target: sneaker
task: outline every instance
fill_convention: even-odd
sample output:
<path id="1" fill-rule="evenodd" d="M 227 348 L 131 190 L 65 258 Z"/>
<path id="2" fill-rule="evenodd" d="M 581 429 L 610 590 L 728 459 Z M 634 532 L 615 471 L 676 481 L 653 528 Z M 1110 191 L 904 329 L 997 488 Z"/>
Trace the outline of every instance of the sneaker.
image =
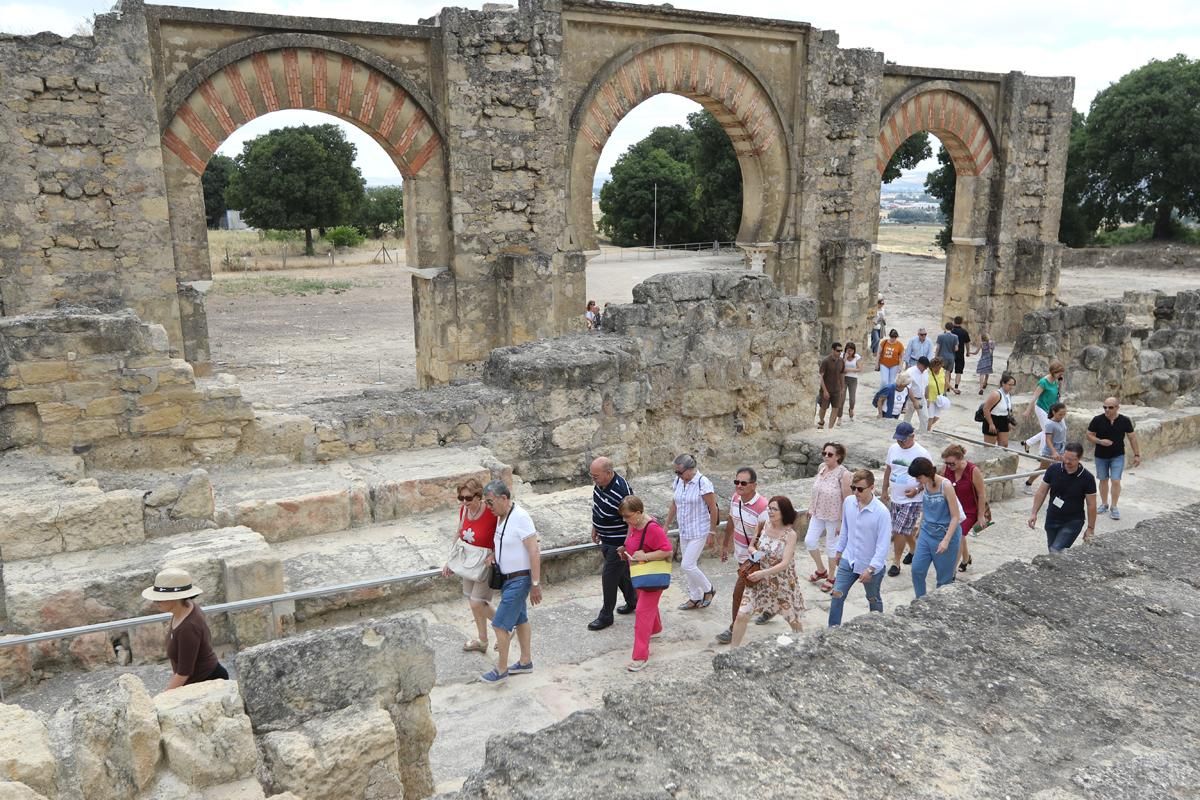
<path id="1" fill-rule="evenodd" d="M 768 624 L 775 615 L 773 612 L 763 612 L 754 619 L 754 623 L 757 625 L 763 625 Z"/>
<path id="2" fill-rule="evenodd" d="M 912 563 L 914 554 L 911 552 L 907 552 L 902 559 L 902 563 L 906 565 L 910 565 Z"/>
<path id="3" fill-rule="evenodd" d="M 715 640 L 720 644 L 727 644 L 731 643 L 732 637 L 732 631 L 730 627 L 717 635 Z"/>
<path id="4" fill-rule="evenodd" d="M 1033 485 L 1028 483 L 1024 485 L 1022 492 L 1026 495 L 1031 496 L 1035 494 L 1035 490 Z"/>
<path id="5" fill-rule="evenodd" d="M 525 674 L 532 673 L 534 666 L 532 661 L 528 663 L 524 664 L 518 661 L 510 665 L 508 669 L 508 674 Z"/>
<path id="6" fill-rule="evenodd" d="M 893 577 L 900 575 L 901 571 L 900 566 L 893 564 L 888 570 L 887 575 Z"/>
<path id="7" fill-rule="evenodd" d="M 493 684 L 497 684 L 507 679 L 509 673 L 498 673 L 496 669 L 493 669 L 482 675 L 479 679 L 486 683 Z"/>
<path id="8" fill-rule="evenodd" d="M 1119 511 L 1116 507 L 1112 507 L 1109 513 L 1111 519 L 1116 520 L 1120 520 L 1121 516 Z"/>
<path id="9" fill-rule="evenodd" d="M 1102 515 L 1108 512 L 1110 507 L 1107 503 L 1101 503 L 1097 508 L 1097 514 Z"/>

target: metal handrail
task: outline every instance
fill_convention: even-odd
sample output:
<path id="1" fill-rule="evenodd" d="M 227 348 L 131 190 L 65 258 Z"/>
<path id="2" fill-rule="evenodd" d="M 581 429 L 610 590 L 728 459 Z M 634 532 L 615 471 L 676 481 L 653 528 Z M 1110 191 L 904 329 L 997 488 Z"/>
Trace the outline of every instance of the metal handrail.
<path id="1" fill-rule="evenodd" d="M 390 585 L 417 581 L 441 575 L 441 569 L 437 568 L 411 573 L 363 580 L 342 584 L 331 585 L 221 603 L 203 607 L 206 614 L 233 613 L 257 608 Z M 68 638 L 87 634 L 134 628 L 167 621 L 171 616 L 168 612 L 48 631 L 17 635 L 0 639 L 0 649 Z M 584 552 L 598 548 L 597 544 L 585 543 L 546 550 L 541 553 L 541 558 L 552 558 Z M 1044 470 L 984 478 L 985 484 L 1018 479 L 1042 474 Z"/>
<path id="2" fill-rule="evenodd" d="M 278 594 L 227 602 L 203 607 L 206 615 L 243 611 L 280 603 L 284 603 L 394 584 L 411 582 L 441 575 L 441 567 L 413 573 L 364 580 L 343 584 L 311 588 Z M 10 647 L 95 633 L 132 628 L 167 621 L 172 615 L 163 613 L 55 630 L 15 636 L 0 640 L 0 649 Z M 543 551 L 540 557 L 549 558 L 582 552 L 599 547 L 591 542 Z"/>

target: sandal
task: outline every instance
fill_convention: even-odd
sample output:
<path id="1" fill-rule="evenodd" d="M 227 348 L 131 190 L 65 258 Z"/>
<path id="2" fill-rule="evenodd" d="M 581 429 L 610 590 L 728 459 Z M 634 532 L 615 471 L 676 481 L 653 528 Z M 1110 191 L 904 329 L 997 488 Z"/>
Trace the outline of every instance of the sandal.
<path id="1" fill-rule="evenodd" d="M 694 610 L 702 607 L 702 600 L 689 600 L 678 606 L 678 610 Z"/>
<path id="2" fill-rule="evenodd" d="M 822 583 L 819 590 L 825 593 L 830 593 L 834 587 L 834 581 L 827 579 Z"/>
<path id="3" fill-rule="evenodd" d="M 822 570 L 818 571 L 814 571 L 808 578 L 808 581 L 815 584 L 819 583 L 828 578 L 827 570 Z"/>
<path id="4" fill-rule="evenodd" d="M 699 607 L 704 608 L 708 607 L 711 604 L 712 600 L 715 596 L 715 589 L 706 592 L 700 602 Z"/>
<path id="5" fill-rule="evenodd" d="M 462 649 L 465 652 L 474 652 L 487 653 L 487 642 L 479 639 L 471 639 L 463 644 Z"/>

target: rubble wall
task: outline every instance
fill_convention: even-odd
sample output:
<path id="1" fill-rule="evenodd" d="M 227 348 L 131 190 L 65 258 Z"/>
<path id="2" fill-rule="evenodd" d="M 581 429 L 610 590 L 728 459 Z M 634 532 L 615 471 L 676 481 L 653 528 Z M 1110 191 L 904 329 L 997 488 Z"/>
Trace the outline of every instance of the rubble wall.
<path id="1" fill-rule="evenodd" d="M 1066 384 L 1072 395 L 1099 400 L 1111 395 L 1125 402 L 1165 407 L 1192 396 L 1193 405 L 1200 382 L 1200 291 L 1185 291 L 1173 296 L 1154 292 L 1128 291 L 1120 301 L 1104 301 L 1029 313 L 1025 318 L 1007 368 L 1026 384 L 1044 375 L 1051 360 L 1061 360 L 1067 367 Z"/>
<path id="2" fill-rule="evenodd" d="M 1162 796 L 1189 796 L 1200 779 L 1194 756 L 1198 732 L 1194 665 L 1200 654 L 1200 546 L 1200 506 L 1193 506 L 1060 554 L 1005 565 L 972 583 L 954 583 L 888 615 L 864 615 L 841 627 L 795 641 L 787 635 L 717 655 L 712 673 L 693 683 L 650 677 L 630 692 L 606 694 L 603 706 L 534 733 L 491 738 L 483 766 L 455 797 L 460 799 L 581 800 L 597 797 L 802 797 L 818 785 L 836 797 L 1134 798 L 1151 786 Z"/>

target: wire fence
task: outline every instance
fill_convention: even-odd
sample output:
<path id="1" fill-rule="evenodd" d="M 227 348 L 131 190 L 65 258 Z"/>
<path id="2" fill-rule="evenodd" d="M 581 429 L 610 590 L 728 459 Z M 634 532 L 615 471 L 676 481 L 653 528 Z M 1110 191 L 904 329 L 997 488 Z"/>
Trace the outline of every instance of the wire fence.
<path id="1" fill-rule="evenodd" d="M 654 247 L 621 247 L 606 245 L 600 246 L 600 254 L 590 259 L 590 263 L 601 263 L 668 259 L 673 258 L 703 256 L 740 256 L 742 252 L 735 242 L 711 241 L 664 245 Z"/>

